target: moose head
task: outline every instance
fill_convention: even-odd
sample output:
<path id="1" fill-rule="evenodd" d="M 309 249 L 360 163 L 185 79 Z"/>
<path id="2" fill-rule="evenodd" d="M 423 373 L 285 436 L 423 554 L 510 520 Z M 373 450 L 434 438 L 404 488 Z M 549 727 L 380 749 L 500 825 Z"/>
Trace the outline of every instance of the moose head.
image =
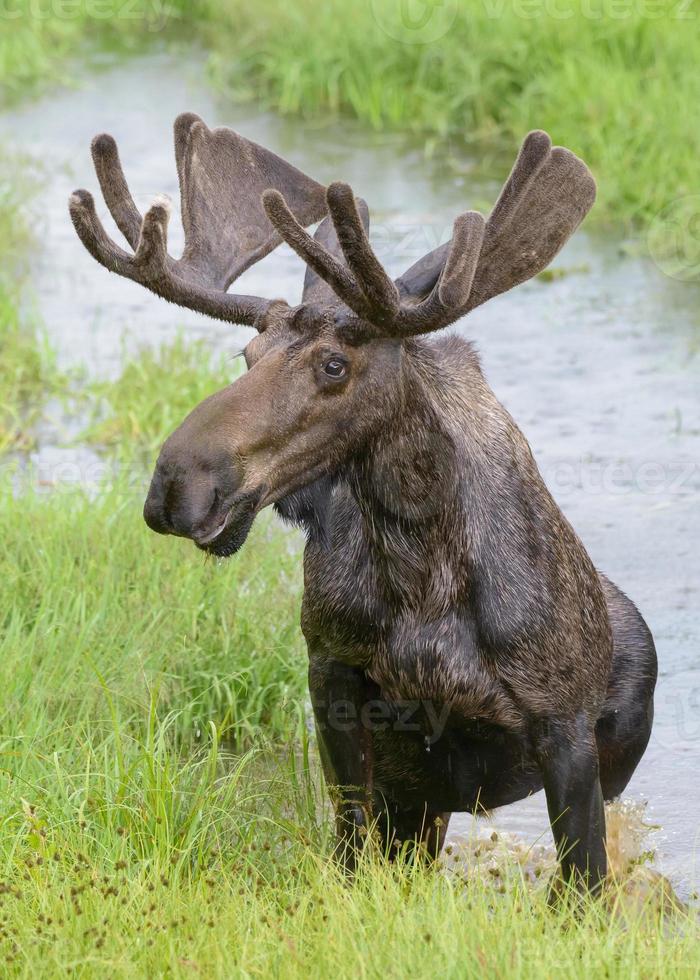
<path id="1" fill-rule="evenodd" d="M 91 144 L 95 167 L 106 205 L 134 253 L 126 252 L 108 237 L 96 214 L 92 195 L 81 189 L 70 200 L 71 219 L 85 247 L 105 268 L 138 282 L 166 300 L 223 320 L 254 327 L 259 333 L 244 350 L 248 372 L 198 405 L 163 445 L 145 504 L 144 518 L 152 530 L 189 537 L 201 548 L 218 555 L 231 555 L 242 545 L 258 512 L 341 467 L 353 454 L 370 449 L 372 439 L 410 396 L 403 384 L 405 360 L 423 349 L 417 337 L 450 325 L 477 306 L 544 270 L 594 203 L 595 184 L 583 162 L 539 130 L 529 133 L 488 220 L 471 210 L 455 219 L 451 240 L 423 257 L 393 282 L 370 247 L 368 209 L 347 184 L 336 182 L 325 188 L 271 152 L 225 128 L 210 130 L 195 114 L 183 114 L 175 122 L 175 148 L 185 240 L 182 257 L 174 260 L 167 252 L 168 199 L 159 197 L 142 218 L 130 194 L 113 137 L 101 134 Z M 234 279 L 284 240 L 308 265 L 301 305 L 227 293 Z M 304 227 L 321 221 L 312 237 Z"/>

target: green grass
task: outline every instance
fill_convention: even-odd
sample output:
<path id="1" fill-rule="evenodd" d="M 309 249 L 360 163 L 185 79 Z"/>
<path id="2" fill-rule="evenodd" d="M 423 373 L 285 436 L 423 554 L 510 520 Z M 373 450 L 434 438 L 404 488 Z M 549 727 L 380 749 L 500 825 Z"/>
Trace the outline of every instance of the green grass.
<path id="1" fill-rule="evenodd" d="M 221 3 L 139 0 L 128 8 L 129 16 L 93 17 L 82 4 L 72 16 L 32 16 L 29 0 L 23 0 L 12 9 L 27 9 L 23 17 L 4 20 L 0 40 L 0 96 L 6 101 L 23 97 L 56 80 L 72 82 L 78 69 L 76 53 L 85 57 L 98 46 L 125 51 L 174 38 L 198 41 L 208 53 L 211 80 L 228 98 L 256 100 L 284 113 L 312 118 L 351 116 L 374 128 L 414 133 L 428 152 L 476 151 L 490 172 L 503 177 L 516 145 L 528 129 L 540 126 L 584 156 L 599 178 L 600 194 L 592 221 L 644 227 L 674 200 L 697 192 L 700 151 L 700 54 L 699 9 L 696 1 L 661 0 L 657 3 L 536 3 L 452 0 L 434 6 L 437 18 L 447 16 L 442 34 L 428 43 L 405 43 L 428 35 L 409 30 L 396 36 L 400 0 L 361 0 L 357 3 L 272 0 L 225 0 Z"/>
<path id="2" fill-rule="evenodd" d="M 296 559 L 280 545 L 279 538 L 262 527 L 239 560 L 222 568 L 186 543 L 149 534 L 140 515 L 146 488 L 142 477 L 123 478 L 93 499 L 61 485 L 43 496 L 29 491 L 18 501 L 8 485 L 3 490 L 1 526 L 4 543 L 0 605 L 3 611 L 3 669 L 13 680 L 3 697 L 4 733 L 10 725 L 49 754 L 52 735 L 68 726 L 75 733 L 94 722 L 94 711 L 105 709 L 105 688 L 119 691 L 115 711 L 120 715 L 148 701 L 150 691 L 158 691 L 160 705 L 182 709 L 182 692 L 187 690 L 188 715 L 179 717 L 179 729 L 204 731 L 213 719 L 222 736 L 239 742 L 262 727 L 279 732 L 290 701 L 295 704 L 304 687 L 304 661 L 297 622 L 300 573 Z M 44 676 L 43 691 L 37 685 L 37 670 Z M 261 610 L 275 611 L 275 615 L 261 615 Z"/>
<path id="3" fill-rule="evenodd" d="M 71 85 L 80 71 L 82 62 L 101 50 L 124 54 L 140 50 L 172 32 L 180 17 L 180 10 L 188 5 L 182 0 L 116 0 L 106 3 L 65 0 L 43 3 L 33 0 L 11 0 L 0 9 L 0 106 L 13 104 L 57 84 Z"/>
<path id="4" fill-rule="evenodd" d="M 556 140 L 580 153 L 598 176 L 600 192 L 595 214 L 600 221 L 645 224 L 671 201 L 698 190 L 700 147 L 700 74 L 694 69 L 700 57 L 699 8 L 692 3 L 686 20 L 680 18 L 678 3 L 662 0 L 660 16 L 646 17 L 644 5 L 628 4 L 628 16 L 587 17 L 580 3 L 559 3 L 555 10 L 570 11 L 571 17 L 551 16 L 549 5 L 525 5 L 536 15 L 522 17 L 520 4 L 469 3 L 445 4 L 444 9 L 456 9 L 454 22 L 442 38 L 427 44 L 400 43 L 379 26 L 396 22 L 397 0 L 377 0 L 348 5 L 342 0 L 282 2 L 277 0 L 209 5 L 212 29 L 205 37 L 213 47 L 212 72 L 217 85 L 234 94 L 262 99 L 280 112 L 313 117 L 339 113 L 351 115 L 374 128 L 414 132 L 430 147 L 459 148 L 467 141 L 494 163 L 493 151 L 507 148 L 507 157 L 530 127 L 546 128 Z M 609 5 L 588 4 L 594 14 Z M 494 170 L 500 172 L 507 161 L 503 155 Z"/>
<path id="5" fill-rule="evenodd" d="M 89 386 L 86 393 L 92 405 L 93 420 L 80 438 L 117 454 L 133 462 L 136 452 L 151 462 L 165 439 L 194 407 L 207 396 L 229 384 L 240 374 L 242 362 L 228 355 L 214 355 L 205 340 L 189 343 L 181 337 L 157 349 L 146 349 L 127 361 L 117 381 L 98 382 Z"/>
<path id="6" fill-rule="evenodd" d="M 696 919 L 651 895 L 643 915 L 625 896 L 626 881 L 606 901 L 554 912 L 545 908 L 546 874 L 533 878 L 514 853 L 482 866 L 465 857 L 463 875 L 447 875 L 401 861 L 392 868 L 371 845 L 356 885 L 350 889 L 331 863 L 332 829 L 306 706 L 306 655 L 298 624 L 301 586 L 300 548 L 272 520 L 260 521 L 240 555 L 224 564 L 205 559 L 189 542 L 150 534 L 140 518 L 147 473 L 138 462 L 127 468 L 123 445 L 117 478 L 90 493 L 63 486 L 0 485 L 0 647 L 4 688 L 0 714 L 0 960 L 11 976 L 316 976 L 355 974 L 362 976 L 687 977 L 700 965 Z M 121 379 L 101 393 L 101 442 L 129 445 L 136 460 L 198 399 L 230 378 L 232 365 L 210 357 L 204 345 L 177 343 L 128 362 Z"/>
<path id="7" fill-rule="evenodd" d="M 0 361 L 3 382 L 0 388 L 0 456 L 10 450 L 29 449 L 34 443 L 32 428 L 46 399 L 61 389 L 63 380 L 56 368 L 55 357 L 41 329 L 31 311 L 31 299 L 23 293 L 28 271 L 29 254 L 33 243 L 32 233 L 33 217 L 31 201 L 40 179 L 31 161 L 6 156 L 0 153 Z M 21 310 L 22 298 L 26 307 Z"/>
<path id="8" fill-rule="evenodd" d="M 119 483 L 91 498 L 75 491 L 14 494 L 7 485 L 0 496 L 0 610 L 4 692 L 0 722 L 0 959 L 12 974 L 28 976 L 187 976 L 197 969 L 207 976 L 434 976 L 686 977 L 700 961 L 694 922 L 682 912 L 672 915 L 653 905 L 644 919 L 591 903 L 581 915 L 546 911 L 542 887 L 533 890 L 519 873 L 473 876 L 470 884 L 403 863 L 393 870 L 371 851 L 356 887 L 349 890 L 329 861 L 331 834 L 313 743 L 309 743 L 304 715 L 305 657 L 298 626 L 299 562 L 274 527 L 260 527 L 238 558 L 223 565 L 205 561 L 188 543 L 150 535 L 140 520 L 142 491 Z"/>
<path id="9" fill-rule="evenodd" d="M 589 907 L 580 917 L 547 912 L 541 898 L 516 885 L 503 896 L 484 883 L 465 888 L 460 881 L 400 865 L 392 874 L 381 862 L 369 861 L 352 890 L 286 826 L 269 824 L 266 833 L 252 821 L 257 844 L 243 833 L 232 836 L 220 861 L 204 874 L 183 873 L 177 865 L 147 865 L 116 855 L 128 853 L 121 840 L 96 866 L 90 854 L 63 851 L 54 862 L 49 844 L 43 865 L 29 864 L 19 897 L 6 898 L 5 930 L 15 936 L 12 963 L 17 975 L 54 977 L 64 975 L 129 977 L 168 976 L 321 978 L 354 975 L 365 977 L 540 977 L 691 978 L 698 965 L 696 938 L 691 932 L 669 940 L 664 930 L 680 928 L 659 918 L 645 923 L 612 916 L 602 907 Z M 231 807 L 250 807 L 254 801 L 241 790 L 224 801 Z M 40 811 L 25 820 L 29 827 Z"/>

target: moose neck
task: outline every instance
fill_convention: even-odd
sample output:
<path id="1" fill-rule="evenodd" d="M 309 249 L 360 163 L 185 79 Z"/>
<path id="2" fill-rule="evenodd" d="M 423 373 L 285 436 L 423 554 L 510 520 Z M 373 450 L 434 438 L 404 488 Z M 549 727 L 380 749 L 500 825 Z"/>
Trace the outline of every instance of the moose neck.
<path id="1" fill-rule="evenodd" d="M 461 461 L 464 457 L 463 434 L 459 427 L 464 389 L 463 378 L 454 377 L 434 346 L 421 340 L 406 344 L 391 414 L 379 432 L 355 455 L 344 474 L 361 513 L 364 530 L 376 568 L 387 589 L 400 595 L 403 603 L 435 589 L 437 566 L 449 577 L 463 566 L 463 545 L 458 544 L 459 530 L 467 525 L 461 516 L 465 505 Z"/>

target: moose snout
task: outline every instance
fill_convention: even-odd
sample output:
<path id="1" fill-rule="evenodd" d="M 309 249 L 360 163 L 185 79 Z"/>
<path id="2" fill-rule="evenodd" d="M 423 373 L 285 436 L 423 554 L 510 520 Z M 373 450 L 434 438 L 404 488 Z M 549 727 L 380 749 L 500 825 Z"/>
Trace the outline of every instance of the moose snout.
<path id="1" fill-rule="evenodd" d="M 239 481 L 238 475 L 231 464 L 227 466 L 182 469 L 165 461 L 159 461 L 154 472 L 145 503 L 143 513 L 146 524 L 157 533 L 177 535 L 193 539 L 197 544 L 205 544 L 217 536 L 224 527 Z"/>

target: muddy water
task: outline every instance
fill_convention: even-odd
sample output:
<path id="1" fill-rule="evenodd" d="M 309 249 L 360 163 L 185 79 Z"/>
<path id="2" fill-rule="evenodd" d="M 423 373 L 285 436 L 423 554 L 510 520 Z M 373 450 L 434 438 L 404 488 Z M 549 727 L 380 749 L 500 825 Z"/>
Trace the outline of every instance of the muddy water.
<path id="1" fill-rule="evenodd" d="M 555 263 L 571 272 L 551 282 L 536 281 L 486 305 L 458 327 L 477 342 L 490 383 L 523 428 L 553 492 L 600 567 L 637 602 L 656 636 L 660 665 L 656 721 L 650 746 L 625 795 L 631 801 L 649 800 L 645 820 L 660 827 L 652 839 L 659 865 L 682 893 L 689 894 L 698 880 L 700 791 L 700 310 L 698 290 L 666 279 L 648 261 L 626 257 L 616 242 L 599 242 L 580 232 Z M 38 308 L 63 364 L 86 363 L 93 374 L 115 375 L 125 350 L 169 339 L 182 327 L 189 337 L 207 336 L 213 346 L 236 352 L 250 334 L 168 306 L 136 286 L 106 273 L 86 255 L 72 231 L 66 212 L 67 195 L 76 186 L 96 187 L 88 152 L 90 137 L 104 129 L 116 135 L 137 204 L 145 205 L 156 192 L 177 193 L 169 133 L 173 117 L 184 109 L 198 111 L 209 123 L 226 123 L 281 153 L 319 179 L 346 178 L 371 204 L 378 252 L 395 274 L 447 236 L 455 213 L 491 201 L 497 188 L 475 183 L 467 161 L 458 176 L 439 161 L 427 162 L 400 138 L 368 135 L 353 127 L 303 126 L 243 107 L 218 105 L 206 88 L 200 64 L 155 57 L 106 71 L 80 87 L 0 118 L 2 143 L 42 158 L 49 173 L 36 221 L 43 248 L 35 266 Z M 240 291 L 298 299 L 302 267 L 289 250 L 281 249 L 239 280 Z M 525 843 L 550 841 L 542 793 L 489 818 L 498 831 Z M 46 444 L 38 454 L 39 465 L 54 466 L 66 450 Z M 451 834 L 458 839 L 469 833 L 471 820 L 455 817 Z M 183 235 L 173 219 L 172 248 L 176 251 Z"/>

